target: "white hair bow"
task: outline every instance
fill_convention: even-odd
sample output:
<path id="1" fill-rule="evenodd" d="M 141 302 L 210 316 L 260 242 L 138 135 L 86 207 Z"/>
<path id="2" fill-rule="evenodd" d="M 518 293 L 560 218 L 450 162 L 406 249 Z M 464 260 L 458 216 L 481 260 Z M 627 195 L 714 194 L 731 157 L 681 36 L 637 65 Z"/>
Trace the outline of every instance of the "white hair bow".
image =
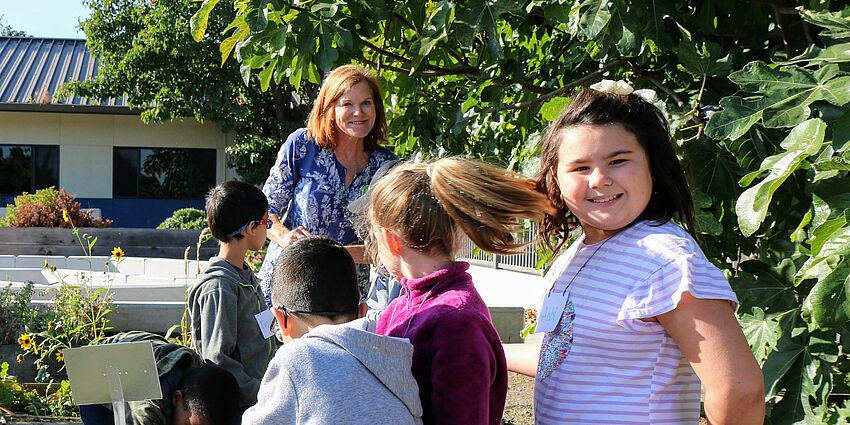
<path id="1" fill-rule="evenodd" d="M 634 92 L 634 88 L 626 82 L 622 80 L 617 80 L 617 81 L 605 79 L 601 81 L 590 86 L 591 89 L 601 92 L 610 94 L 621 95 L 628 95 Z"/>

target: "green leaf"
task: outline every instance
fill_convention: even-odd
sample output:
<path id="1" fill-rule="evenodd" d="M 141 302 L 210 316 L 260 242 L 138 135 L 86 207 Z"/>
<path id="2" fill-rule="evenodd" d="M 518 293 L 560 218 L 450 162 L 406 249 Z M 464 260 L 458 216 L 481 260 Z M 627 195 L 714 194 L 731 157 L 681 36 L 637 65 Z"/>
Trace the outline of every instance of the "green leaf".
<path id="1" fill-rule="evenodd" d="M 782 334 L 780 324 L 774 317 L 766 317 L 764 311 L 760 308 L 756 307 L 752 309 L 752 314 L 742 314 L 739 319 L 743 331 L 751 347 L 756 360 L 760 363 L 766 358 L 768 354 L 776 349 L 776 345 Z"/>
<path id="2" fill-rule="evenodd" d="M 805 351 L 805 347 L 796 342 L 789 342 L 779 347 L 779 349 L 769 353 L 762 367 L 765 383 L 764 387 L 766 399 L 776 395 L 778 388 L 779 381 L 791 372 L 793 377 L 792 367 L 798 362 Z M 796 376 L 801 376 L 797 373 Z"/>
<path id="3" fill-rule="evenodd" d="M 850 261 L 845 261 L 837 268 L 817 282 L 803 303 L 803 313 L 809 324 L 809 329 L 830 329 L 840 327 L 850 320 L 850 300 L 848 300 L 848 291 L 850 291 Z"/>
<path id="4" fill-rule="evenodd" d="M 232 52 L 235 46 L 241 38 L 241 34 L 236 34 L 224 40 L 223 40 L 219 47 L 221 55 L 221 65 L 222 67 Z"/>
<path id="5" fill-rule="evenodd" d="M 728 78 L 745 90 L 749 92 L 767 95 L 789 93 L 794 93 L 816 87 L 819 83 L 811 73 L 803 68 L 793 67 L 783 70 L 774 69 L 762 61 L 755 61 L 747 64 L 740 70 L 731 73 Z"/>
<path id="6" fill-rule="evenodd" d="M 260 82 L 260 86 L 262 91 L 267 91 L 270 85 L 271 79 L 278 62 L 278 57 L 271 60 L 259 74 Z"/>
<path id="7" fill-rule="evenodd" d="M 240 74 L 242 77 L 243 81 L 246 86 L 248 86 L 250 82 L 251 71 L 252 69 L 249 65 L 245 64 L 244 64 L 240 66 Z"/>
<path id="8" fill-rule="evenodd" d="M 600 34 L 611 19 L 611 14 L 609 8 L 609 2 L 606 0 L 588 0 L 582 4 L 590 6 L 588 10 L 583 13 L 579 21 L 583 34 L 589 39 L 594 39 Z"/>
<path id="9" fill-rule="evenodd" d="M 471 40 L 474 35 L 484 33 L 488 53 L 494 58 L 501 58 L 501 39 L 497 30 L 498 20 L 501 15 L 522 9 L 522 4 L 516 0 L 469 0 L 457 3 L 456 14 L 456 20 L 461 28 L 456 29 L 459 38 L 463 41 Z"/>
<path id="10" fill-rule="evenodd" d="M 571 103 L 572 99 L 567 97 L 554 97 L 543 104 L 540 110 L 541 117 L 547 122 L 551 122 L 555 120 L 567 106 Z"/>
<path id="11" fill-rule="evenodd" d="M 220 0 L 204 0 L 198 11 L 190 17 L 190 30 L 193 37 L 196 42 L 200 42 L 203 38 L 208 26 L 209 16 L 211 12 Z"/>
<path id="12" fill-rule="evenodd" d="M 814 25 L 826 28 L 826 31 L 821 32 L 819 36 L 823 36 L 837 39 L 850 37 L 850 8 L 846 8 L 838 12 L 802 10 L 800 14 L 804 20 Z"/>
<path id="13" fill-rule="evenodd" d="M 729 60 L 730 56 L 728 54 L 721 58 L 722 50 L 718 44 L 710 42 L 700 45 L 694 44 L 683 40 L 676 50 L 677 56 L 681 63 L 678 67 L 698 77 L 714 76 L 728 71 L 731 67 Z"/>
<path id="14" fill-rule="evenodd" d="M 714 215 L 701 209 L 697 209 L 694 214 L 698 231 L 702 233 L 717 236 L 721 235 L 723 232 L 723 225 L 718 221 Z"/>
<path id="15" fill-rule="evenodd" d="M 850 252 L 850 226 L 834 231 L 825 242 L 817 255 L 826 257 L 833 256 L 847 256 Z"/>
<path id="16" fill-rule="evenodd" d="M 739 138 L 745 134 L 753 124 L 761 120 L 765 108 L 763 100 L 755 101 L 749 101 L 737 96 L 731 96 L 721 99 L 720 104 L 723 110 L 712 115 L 706 127 L 705 131 L 706 135 L 714 139 L 719 140 L 729 139 L 734 140 Z"/>
<path id="17" fill-rule="evenodd" d="M 759 260 L 747 260 L 740 264 L 741 270 L 754 276 L 755 280 L 747 279 L 740 277 L 733 279 L 733 286 L 741 304 L 741 309 L 746 312 L 754 307 L 762 308 L 769 314 L 786 311 L 797 306 L 797 302 L 794 291 L 795 275 L 797 271 L 793 261 L 784 258 L 775 268 Z"/>
<path id="18" fill-rule="evenodd" d="M 835 64 L 850 62 L 850 43 L 834 44 L 824 49 L 813 44 L 800 55 L 785 62 L 779 62 L 780 65 L 790 65 L 800 63 L 807 62 L 809 66 Z"/>
<path id="19" fill-rule="evenodd" d="M 268 24 L 268 11 L 266 7 L 266 2 L 261 1 L 258 8 L 249 8 L 245 14 L 245 21 L 252 32 L 257 33 L 262 32 Z"/>
<path id="20" fill-rule="evenodd" d="M 826 125 L 821 119 L 812 119 L 800 124 L 791 131 L 781 145 L 786 151 L 773 157 L 769 157 L 762 163 L 759 172 L 769 171 L 768 176 L 756 185 L 744 191 L 738 199 L 735 209 L 741 231 L 745 236 L 750 236 L 758 230 L 765 218 L 773 194 L 792 173 L 796 171 L 802 161 L 806 158 L 817 153 L 823 143 Z"/>
<path id="21" fill-rule="evenodd" d="M 850 170 L 850 159 L 842 157 L 835 157 L 828 160 L 820 161 L 813 164 L 813 168 L 818 171 L 846 171 Z"/>

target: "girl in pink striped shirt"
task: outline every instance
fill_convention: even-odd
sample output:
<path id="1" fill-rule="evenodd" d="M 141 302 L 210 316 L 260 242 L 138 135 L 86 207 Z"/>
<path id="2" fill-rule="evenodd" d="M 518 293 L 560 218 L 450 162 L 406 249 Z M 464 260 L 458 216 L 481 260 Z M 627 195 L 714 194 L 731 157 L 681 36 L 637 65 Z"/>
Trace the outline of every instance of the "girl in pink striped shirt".
<path id="1" fill-rule="evenodd" d="M 708 261 L 692 237 L 694 227 L 692 199 L 671 141 L 668 125 L 661 112 L 622 82 L 602 82 L 615 89 L 585 89 L 579 93 L 564 113 L 551 125 L 544 138 L 538 186 L 561 212 L 545 218 L 541 230 L 543 241 L 566 240 L 569 232 L 580 225 L 584 234 L 559 257 L 546 277 L 550 287 L 539 316 L 538 332 L 546 332 L 536 363 L 508 352 L 509 369 L 536 376 L 535 395 L 535 417 L 537 424 L 697 424 L 700 412 L 700 380 L 705 388 L 705 412 L 710 424 L 762 424 L 764 412 L 763 378 L 733 312 L 738 301 L 721 272 Z"/>

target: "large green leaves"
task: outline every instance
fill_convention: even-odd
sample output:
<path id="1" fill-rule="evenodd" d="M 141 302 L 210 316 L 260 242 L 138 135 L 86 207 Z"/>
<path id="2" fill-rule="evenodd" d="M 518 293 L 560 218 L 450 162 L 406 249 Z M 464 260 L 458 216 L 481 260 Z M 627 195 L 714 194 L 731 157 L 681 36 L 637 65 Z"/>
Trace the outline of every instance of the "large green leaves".
<path id="1" fill-rule="evenodd" d="M 764 96 L 756 99 L 746 99 L 736 96 L 724 98 L 720 103 L 724 110 L 714 115 L 706 128 L 706 134 L 716 139 L 738 139 L 754 124 L 761 121 L 766 127 L 789 127 L 797 125 L 811 115 L 810 105 L 816 101 L 825 100 L 837 106 L 842 106 L 850 101 L 850 76 L 838 76 L 838 65 L 829 65 L 816 72 L 797 67 L 790 67 L 786 70 L 777 70 L 759 61 L 747 64 L 742 70 L 731 73 L 728 78 L 747 91 Z"/>
<path id="2" fill-rule="evenodd" d="M 204 0 L 201 6 L 198 10 L 190 19 L 190 31 L 195 41 L 201 41 L 207 30 L 209 18 L 210 14 L 217 4 L 218 4 L 219 0 Z"/>
<path id="3" fill-rule="evenodd" d="M 809 324 L 809 329 L 832 329 L 840 327 L 850 320 L 850 300 L 847 295 L 850 291 L 850 261 L 844 261 L 840 266 L 817 282 L 805 300 L 803 306 L 803 312 Z"/>
<path id="4" fill-rule="evenodd" d="M 739 319 L 744 333 L 752 348 L 756 360 L 761 363 L 771 351 L 775 350 L 777 343 L 782 335 L 779 321 L 771 317 L 766 317 L 764 311 L 757 307 L 753 309 L 752 314 L 744 314 Z"/>
<path id="5" fill-rule="evenodd" d="M 759 175 L 768 172 L 767 176 L 759 183 L 742 193 L 736 206 L 736 211 L 740 228 L 745 237 L 751 235 L 756 232 L 765 218 L 770 201 L 774 193 L 778 188 L 800 165 L 807 157 L 817 154 L 823 143 L 826 125 L 821 119 L 813 119 L 802 123 L 793 129 L 788 136 L 782 143 L 785 152 L 768 157 L 763 161 L 759 170 L 743 177 L 740 182 L 742 186 L 747 186 Z"/>

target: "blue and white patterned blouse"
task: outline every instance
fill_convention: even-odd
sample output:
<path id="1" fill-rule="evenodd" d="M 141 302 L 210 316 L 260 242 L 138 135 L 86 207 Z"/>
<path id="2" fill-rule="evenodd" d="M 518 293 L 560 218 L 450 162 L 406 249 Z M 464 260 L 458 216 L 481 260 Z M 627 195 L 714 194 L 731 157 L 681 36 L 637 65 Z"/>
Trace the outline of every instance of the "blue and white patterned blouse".
<path id="1" fill-rule="evenodd" d="M 283 218 L 283 223 L 289 230 L 303 225 L 312 235 L 324 235 L 346 245 L 363 243 L 355 232 L 352 221 L 352 214 L 348 209 L 348 203 L 361 196 L 366 190 L 374 174 L 383 163 L 397 158 L 391 151 L 380 147 L 370 153 L 367 165 L 355 177 L 349 186 L 345 187 L 345 168 L 337 159 L 332 150 L 321 148 L 308 136 L 305 128 L 291 133 L 282 146 L 263 188 L 269 201 L 269 212 Z M 271 242 L 258 276 L 262 281 L 267 305 L 271 307 L 269 285 L 275 262 L 282 250 L 275 242 Z M 369 273 L 368 265 L 358 265 L 358 271 L 361 294 L 365 295 L 368 289 Z"/>

